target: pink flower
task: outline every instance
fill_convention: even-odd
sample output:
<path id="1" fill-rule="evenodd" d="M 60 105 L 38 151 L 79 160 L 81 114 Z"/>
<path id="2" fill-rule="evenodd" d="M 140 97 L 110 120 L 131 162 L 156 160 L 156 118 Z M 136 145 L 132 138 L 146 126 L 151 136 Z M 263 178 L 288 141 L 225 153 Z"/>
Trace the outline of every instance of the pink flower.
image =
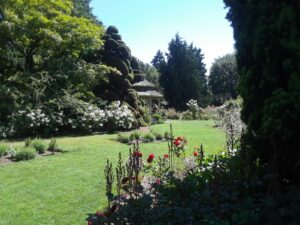
<path id="1" fill-rule="evenodd" d="M 160 179 L 156 179 L 155 184 L 160 185 L 161 184 L 161 180 Z"/>

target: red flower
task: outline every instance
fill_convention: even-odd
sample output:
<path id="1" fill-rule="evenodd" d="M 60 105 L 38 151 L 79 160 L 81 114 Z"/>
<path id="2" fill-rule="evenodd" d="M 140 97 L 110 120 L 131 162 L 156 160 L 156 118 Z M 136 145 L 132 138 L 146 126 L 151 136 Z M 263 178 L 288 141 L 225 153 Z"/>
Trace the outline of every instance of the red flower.
<path id="1" fill-rule="evenodd" d="M 174 144 L 174 145 L 178 146 L 179 145 L 181 141 L 177 139 L 173 142 Z"/>
<path id="2" fill-rule="evenodd" d="M 141 157 L 140 158 L 144 155 L 140 152 L 136 151 L 133 153 L 133 156 L 137 157 Z"/>
<path id="3" fill-rule="evenodd" d="M 93 225 L 92 221 L 88 221 L 88 225 Z"/>
<path id="4" fill-rule="evenodd" d="M 158 185 L 162 184 L 161 183 L 161 180 L 160 179 L 156 179 L 155 183 Z"/>
<path id="5" fill-rule="evenodd" d="M 164 158 L 166 159 L 169 158 L 169 154 L 164 154 L 163 157 Z"/>
<path id="6" fill-rule="evenodd" d="M 153 161 L 154 157 L 155 157 L 153 153 L 151 153 L 148 157 L 147 162 L 150 163 Z"/>
<path id="7" fill-rule="evenodd" d="M 199 154 L 197 151 L 194 151 L 193 154 L 196 158 Z"/>
<path id="8" fill-rule="evenodd" d="M 113 205 L 110 210 L 111 213 L 112 211 L 112 213 L 116 211 L 117 207 L 117 205 Z"/>

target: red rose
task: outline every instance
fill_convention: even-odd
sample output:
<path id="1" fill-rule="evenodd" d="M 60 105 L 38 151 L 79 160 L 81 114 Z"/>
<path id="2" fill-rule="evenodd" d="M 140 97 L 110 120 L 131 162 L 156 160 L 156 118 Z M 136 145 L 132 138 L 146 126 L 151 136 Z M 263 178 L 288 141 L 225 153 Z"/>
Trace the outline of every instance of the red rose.
<path id="1" fill-rule="evenodd" d="M 198 156 L 198 152 L 196 151 L 194 151 L 193 154 L 196 158 Z"/>
<path id="2" fill-rule="evenodd" d="M 154 159 L 155 155 L 152 153 L 151 153 L 148 158 L 150 159 Z"/>
<path id="3" fill-rule="evenodd" d="M 164 158 L 166 159 L 169 158 L 169 154 L 164 154 L 163 157 Z"/>
<path id="4" fill-rule="evenodd" d="M 153 153 L 151 153 L 148 157 L 147 162 L 150 163 L 153 161 L 154 157 L 155 157 Z"/>
<path id="5" fill-rule="evenodd" d="M 135 151 L 133 154 L 133 156 L 138 157 L 142 157 L 143 156 L 141 152 Z"/>
<path id="6" fill-rule="evenodd" d="M 180 140 L 176 139 L 173 143 L 174 143 L 174 145 L 178 146 L 180 144 Z"/>

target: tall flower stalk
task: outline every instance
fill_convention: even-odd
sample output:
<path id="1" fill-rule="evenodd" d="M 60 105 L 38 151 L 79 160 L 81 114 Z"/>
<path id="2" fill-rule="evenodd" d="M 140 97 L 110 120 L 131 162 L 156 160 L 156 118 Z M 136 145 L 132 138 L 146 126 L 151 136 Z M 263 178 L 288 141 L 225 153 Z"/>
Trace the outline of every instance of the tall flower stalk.
<path id="1" fill-rule="evenodd" d="M 116 186 L 118 197 L 118 205 L 120 209 L 121 196 L 122 182 L 122 180 L 125 174 L 125 167 L 123 166 L 123 162 L 121 152 L 119 152 L 119 156 L 117 165 L 116 170 Z"/>
<path id="2" fill-rule="evenodd" d="M 110 208 L 110 204 L 113 197 L 112 188 L 112 187 L 114 180 L 114 176 L 112 168 L 112 164 L 107 158 L 107 162 L 104 171 L 105 176 L 106 180 L 106 194 L 107 198 L 108 208 Z"/>

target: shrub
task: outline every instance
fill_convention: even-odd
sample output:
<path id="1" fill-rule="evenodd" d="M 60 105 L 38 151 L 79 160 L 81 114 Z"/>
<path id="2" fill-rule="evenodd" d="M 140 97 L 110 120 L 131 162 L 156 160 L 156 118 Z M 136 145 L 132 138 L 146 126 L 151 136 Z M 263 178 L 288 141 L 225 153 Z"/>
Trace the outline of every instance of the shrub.
<path id="1" fill-rule="evenodd" d="M 143 118 L 145 123 L 150 124 L 151 122 L 151 117 L 148 113 L 144 113 Z"/>
<path id="2" fill-rule="evenodd" d="M 173 108 L 170 108 L 165 110 L 164 109 L 163 113 L 167 119 L 177 120 L 181 118 L 181 116 L 179 112 L 175 112 L 177 111 Z"/>
<path id="3" fill-rule="evenodd" d="M 117 141 L 121 143 L 127 144 L 130 143 L 130 137 L 128 135 L 122 134 L 119 133 L 117 136 Z"/>
<path id="4" fill-rule="evenodd" d="M 182 120 L 193 120 L 194 118 L 193 117 L 193 113 L 189 111 L 186 111 L 182 113 Z"/>
<path id="5" fill-rule="evenodd" d="M 6 144 L 2 142 L 0 142 L 0 157 L 7 155 L 9 151 L 9 146 Z"/>
<path id="6" fill-rule="evenodd" d="M 141 132 L 137 131 L 133 131 L 130 135 L 129 137 L 130 141 L 139 140 L 141 140 L 142 135 Z"/>
<path id="7" fill-rule="evenodd" d="M 48 147 L 48 151 L 54 152 L 53 153 L 58 151 L 58 147 L 57 140 L 52 138 L 49 143 Z"/>
<path id="8" fill-rule="evenodd" d="M 36 139 L 32 141 L 31 145 L 36 151 L 37 152 L 40 154 L 45 153 L 46 149 L 46 147 L 44 143 L 41 139 Z"/>
<path id="9" fill-rule="evenodd" d="M 127 105 L 123 105 L 118 101 L 114 102 L 112 102 L 106 109 L 107 128 L 109 131 L 122 130 L 127 130 L 132 128 L 135 120 L 135 118 L 133 114 Z"/>
<path id="10" fill-rule="evenodd" d="M 164 136 L 162 134 L 158 133 L 153 133 L 155 137 L 156 140 L 163 140 L 164 138 Z"/>
<path id="11" fill-rule="evenodd" d="M 150 133 L 146 133 L 143 137 L 143 142 L 147 143 L 152 142 L 156 139 L 155 138 L 154 135 Z"/>
<path id="12" fill-rule="evenodd" d="M 26 138 L 24 141 L 24 146 L 27 147 L 31 145 L 32 143 L 32 139 L 30 138 Z"/>
<path id="13" fill-rule="evenodd" d="M 164 122 L 163 117 L 159 114 L 153 114 L 152 117 L 152 124 L 160 124 Z"/>
<path id="14" fill-rule="evenodd" d="M 34 148 L 30 147 L 24 147 L 17 151 L 18 152 L 14 155 L 13 159 L 16 161 L 18 161 L 29 160 L 35 158 L 36 154 L 36 152 Z"/>

